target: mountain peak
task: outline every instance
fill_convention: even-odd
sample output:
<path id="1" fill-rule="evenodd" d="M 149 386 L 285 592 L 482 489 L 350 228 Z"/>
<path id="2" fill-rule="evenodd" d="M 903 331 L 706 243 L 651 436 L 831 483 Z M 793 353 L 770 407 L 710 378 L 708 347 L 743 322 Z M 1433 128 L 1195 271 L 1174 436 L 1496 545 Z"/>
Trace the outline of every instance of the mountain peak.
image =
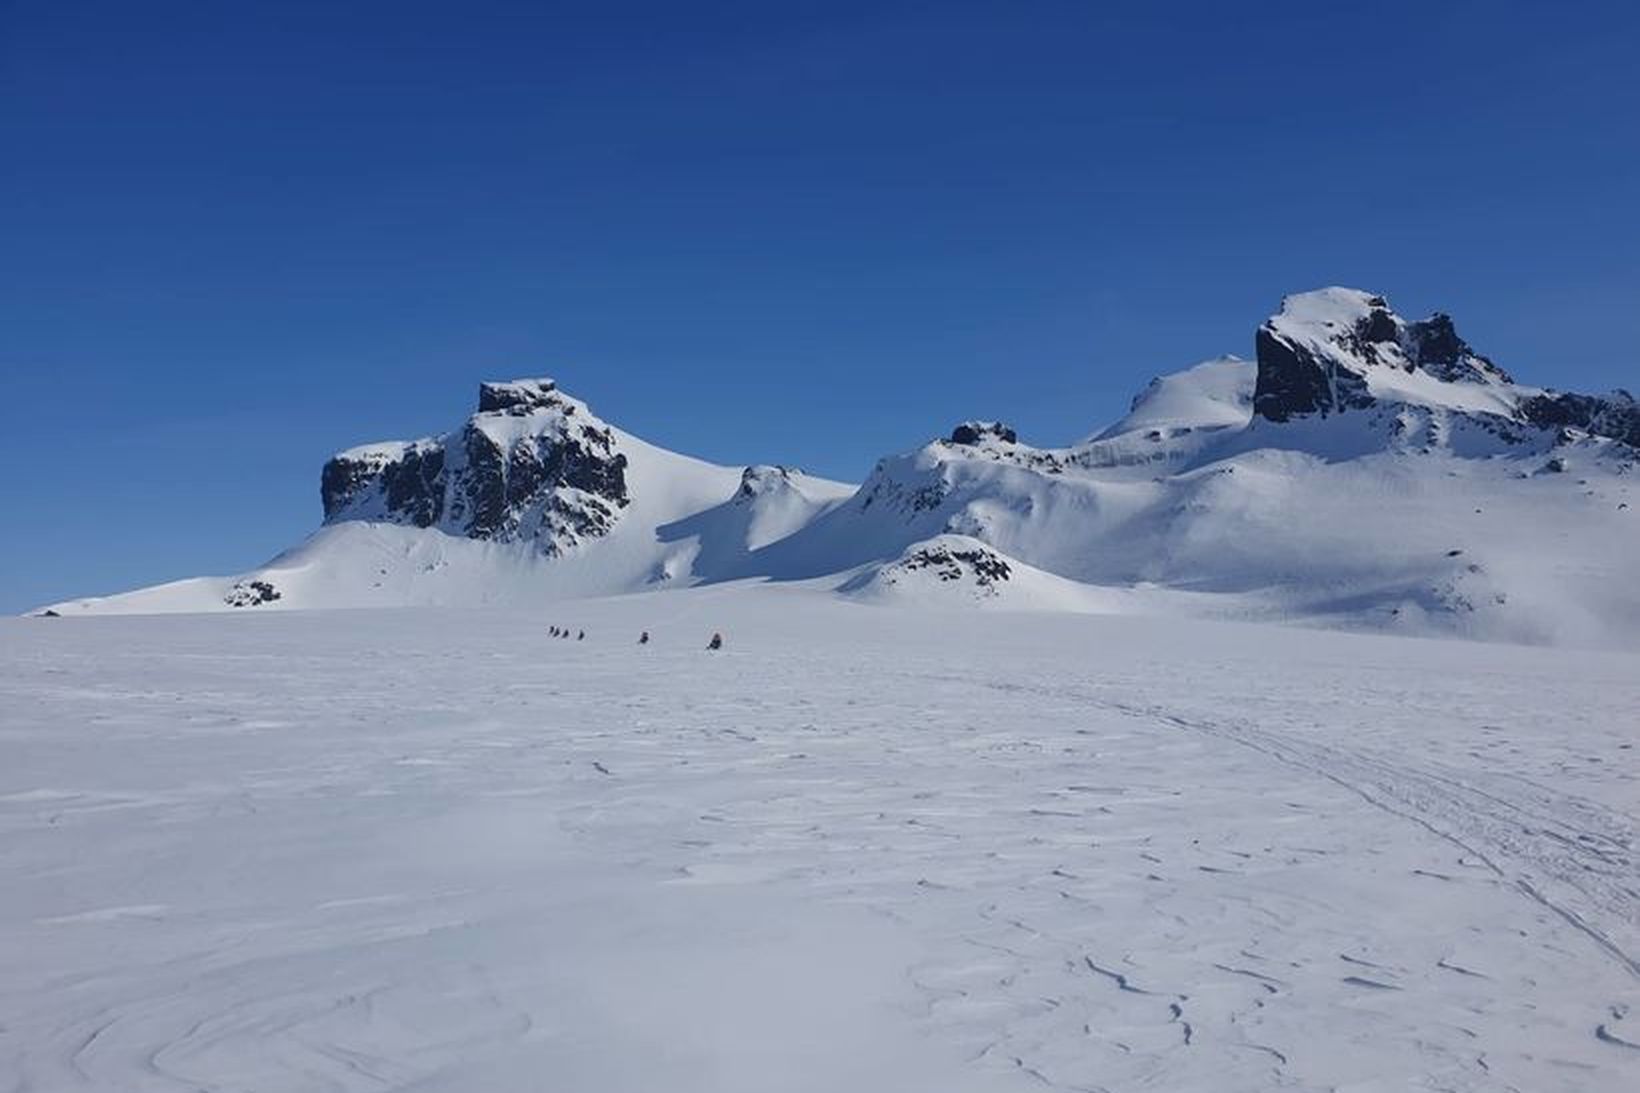
<path id="1" fill-rule="evenodd" d="M 501 382 L 482 382 L 479 388 L 478 413 L 521 414 L 541 409 L 570 407 L 573 413 L 573 405 L 559 390 L 554 379 L 542 377 L 521 379 Z"/>
<path id="2" fill-rule="evenodd" d="M 980 445 L 988 441 L 993 441 L 1010 444 L 1017 443 L 1017 433 L 1012 427 L 997 421 L 970 420 L 957 425 L 950 435 L 948 443 L 957 445 L 974 446 Z"/>
<path id="3" fill-rule="evenodd" d="M 321 490 L 326 523 L 361 520 L 429 527 L 469 538 L 532 542 L 546 555 L 556 555 L 577 544 L 606 534 L 629 502 L 626 474 L 628 461 L 617 434 L 580 403 L 559 390 L 551 378 L 480 383 L 478 409 L 461 428 L 439 438 L 367 445 L 338 454 L 322 469 Z"/>
<path id="4" fill-rule="evenodd" d="M 1255 336 L 1258 370 L 1254 398 L 1254 415 L 1273 421 L 1369 408 L 1385 397 L 1393 401 L 1442 402 L 1446 400 L 1438 385 L 1512 385 L 1511 377 L 1460 339 L 1450 316 L 1440 311 L 1423 320 L 1407 321 L 1395 312 L 1384 296 L 1357 289 L 1335 286 L 1285 297 L 1279 312 L 1260 326 Z"/>

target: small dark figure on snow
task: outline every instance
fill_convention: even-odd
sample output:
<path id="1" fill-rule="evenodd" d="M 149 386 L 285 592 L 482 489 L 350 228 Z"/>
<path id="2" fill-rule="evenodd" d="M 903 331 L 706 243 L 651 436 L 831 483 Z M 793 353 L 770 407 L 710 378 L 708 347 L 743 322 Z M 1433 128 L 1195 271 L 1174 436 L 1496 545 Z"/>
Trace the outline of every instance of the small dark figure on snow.
<path id="1" fill-rule="evenodd" d="M 549 636 L 556 637 L 558 636 L 558 628 L 555 624 L 549 628 Z"/>
<path id="2" fill-rule="evenodd" d="M 649 632 L 646 630 L 641 632 L 640 637 L 638 640 L 638 644 L 643 645 L 648 644 L 650 639 Z"/>
<path id="3" fill-rule="evenodd" d="M 721 633 L 714 632 L 706 648 L 710 651 L 715 651 L 721 649 L 723 645 L 723 638 Z"/>
<path id="4" fill-rule="evenodd" d="M 576 640 L 580 641 L 585 639 L 585 632 L 586 631 L 582 630 L 578 632 Z"/>

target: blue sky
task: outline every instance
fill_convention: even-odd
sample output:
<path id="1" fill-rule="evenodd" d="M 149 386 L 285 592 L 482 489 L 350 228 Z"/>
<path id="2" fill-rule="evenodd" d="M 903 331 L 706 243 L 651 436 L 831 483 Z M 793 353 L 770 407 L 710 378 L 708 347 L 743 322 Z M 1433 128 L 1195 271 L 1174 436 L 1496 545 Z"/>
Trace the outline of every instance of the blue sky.
<path id="1" fill-rule="evenodd" d="M 1631 5 L 1079 3 L 661 4 L 0 2 L 0 446 L 9 485 L 0 544 L 0 610 L 259 563 L 318 524 L 318 468 L 331 451 L 363 441 L 444 431 L 468 413 L 479 379 L 549 373 L 615 423 L 663 445 L 724 462 L 782 461 L 846 479 L 968 416 L 1003 417 L 1037 443 L 1065 442 L 1114 417 L 1148 377 L 1224 352 L 1251 353 L 1252 330 L 1285 293 L 1335 282 L 1376 289 L 1405 312 L 1451 311 L 1468 340 L 1529 380 L 1566 387 L 1640 386 L 1640 82 L 1632 54 L 1640 20 Z"/>

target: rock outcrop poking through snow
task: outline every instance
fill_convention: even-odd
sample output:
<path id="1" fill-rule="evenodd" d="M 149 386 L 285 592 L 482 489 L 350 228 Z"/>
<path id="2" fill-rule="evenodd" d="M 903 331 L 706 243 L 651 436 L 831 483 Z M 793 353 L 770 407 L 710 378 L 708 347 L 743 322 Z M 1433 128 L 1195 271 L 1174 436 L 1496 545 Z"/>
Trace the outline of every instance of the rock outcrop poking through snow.
<path id="1" fill-rule="evenodd" d="M 844 593 L 871 597 L 911 587 L 926 588 L 945 586 L 949 590 L 960 590 L 976 598 L 995 597 L 1014 575 L 1014 565 L 1000 553 L 979 540 L 967 536 L 944 534 L 910 545 L 895 560 L 869 568 L 844 583 L 840 590 Z"/>
<path id="2" fill-rule="evenodd" d="M 1018 438 L 1014 429 L 1000 422 L 975 420 L 962 423 L 953 429 L 948 442 L 952 444 L 971 446 L 979 445 L 989 440 L 993 440 L 1008 444 L 1016 443 Z"/>
<path id="3" fill-rule="evenodd" d="M 578 401 L 560 392 L 550 378 L 480 384 L 478 410 L 461 429 L 439 438 L 368 445 L 337 454 L 322 470 L 321 489 L 326 523 L 366 520 L 437 529 L 467 538 L 530 542 L 550 556 L 607 533 L 630 500 L 626 478 L 627 456 L 620 450 L 616 433 Z"/>
<path id="4" fill-rule="evenodd" d="M 1620 441 L 1640 450 L 1640 405 L 1629 392 L 1620 389 L 1607 396 L 1593 396 L 1560 392 L 1546 392 L 1523 399 L 1519 408 L 1524 420 L 1542 428 L 1578 430 L 1594 436 L 1605 437 Z"/>
<path id="5" fill-rule="evenodd" d="M 1011 566 L 997 553 L 975 540 L 964 542 L 957 537 L 946 537 L 910 550 L 891 567 L 900 572 L 926 570 L 941 582 L 969 581 L 982 589 L 1010 580 Z"/>
<path id="6" fill-rule="evenodd" d="M 1408 374 L 1419 373 L 1441 383 L 1509 385 L 1512 378 L 1486 358 L 1475 353 L 1457 334 L 1451 318 L 1439 312 L 1422 321 L 1408 322 L 1391 310 L 1385 298 L 1359 290 L 1335 287 L 1286 297 L 1279 312 L 1259 327 L 1255 337 L 1258 367 L 1253 412 L 1267 420 L 1281 422 L 1297 416 L 1334 413 L 1371 407 L 1376 401 L 1371 378 L 1384 370 Z"/>

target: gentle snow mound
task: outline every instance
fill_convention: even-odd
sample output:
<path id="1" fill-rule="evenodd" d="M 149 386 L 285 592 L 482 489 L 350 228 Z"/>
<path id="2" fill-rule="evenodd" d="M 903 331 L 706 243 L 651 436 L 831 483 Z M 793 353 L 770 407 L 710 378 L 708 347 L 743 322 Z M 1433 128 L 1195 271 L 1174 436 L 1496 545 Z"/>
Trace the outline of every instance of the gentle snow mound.
<path id="1" fill-rule="evenodd" d="M 1111 613 L 1117 610 L 1118 594 L 1050 574 L 1006 555 L 969 536 L 945 534 L 910 545 L 896 560 L 861 570 L 839 586 L 839 592 L 855 600 L 911 606 L 946 607 L 952 606 L 1093 613 Z"/>

